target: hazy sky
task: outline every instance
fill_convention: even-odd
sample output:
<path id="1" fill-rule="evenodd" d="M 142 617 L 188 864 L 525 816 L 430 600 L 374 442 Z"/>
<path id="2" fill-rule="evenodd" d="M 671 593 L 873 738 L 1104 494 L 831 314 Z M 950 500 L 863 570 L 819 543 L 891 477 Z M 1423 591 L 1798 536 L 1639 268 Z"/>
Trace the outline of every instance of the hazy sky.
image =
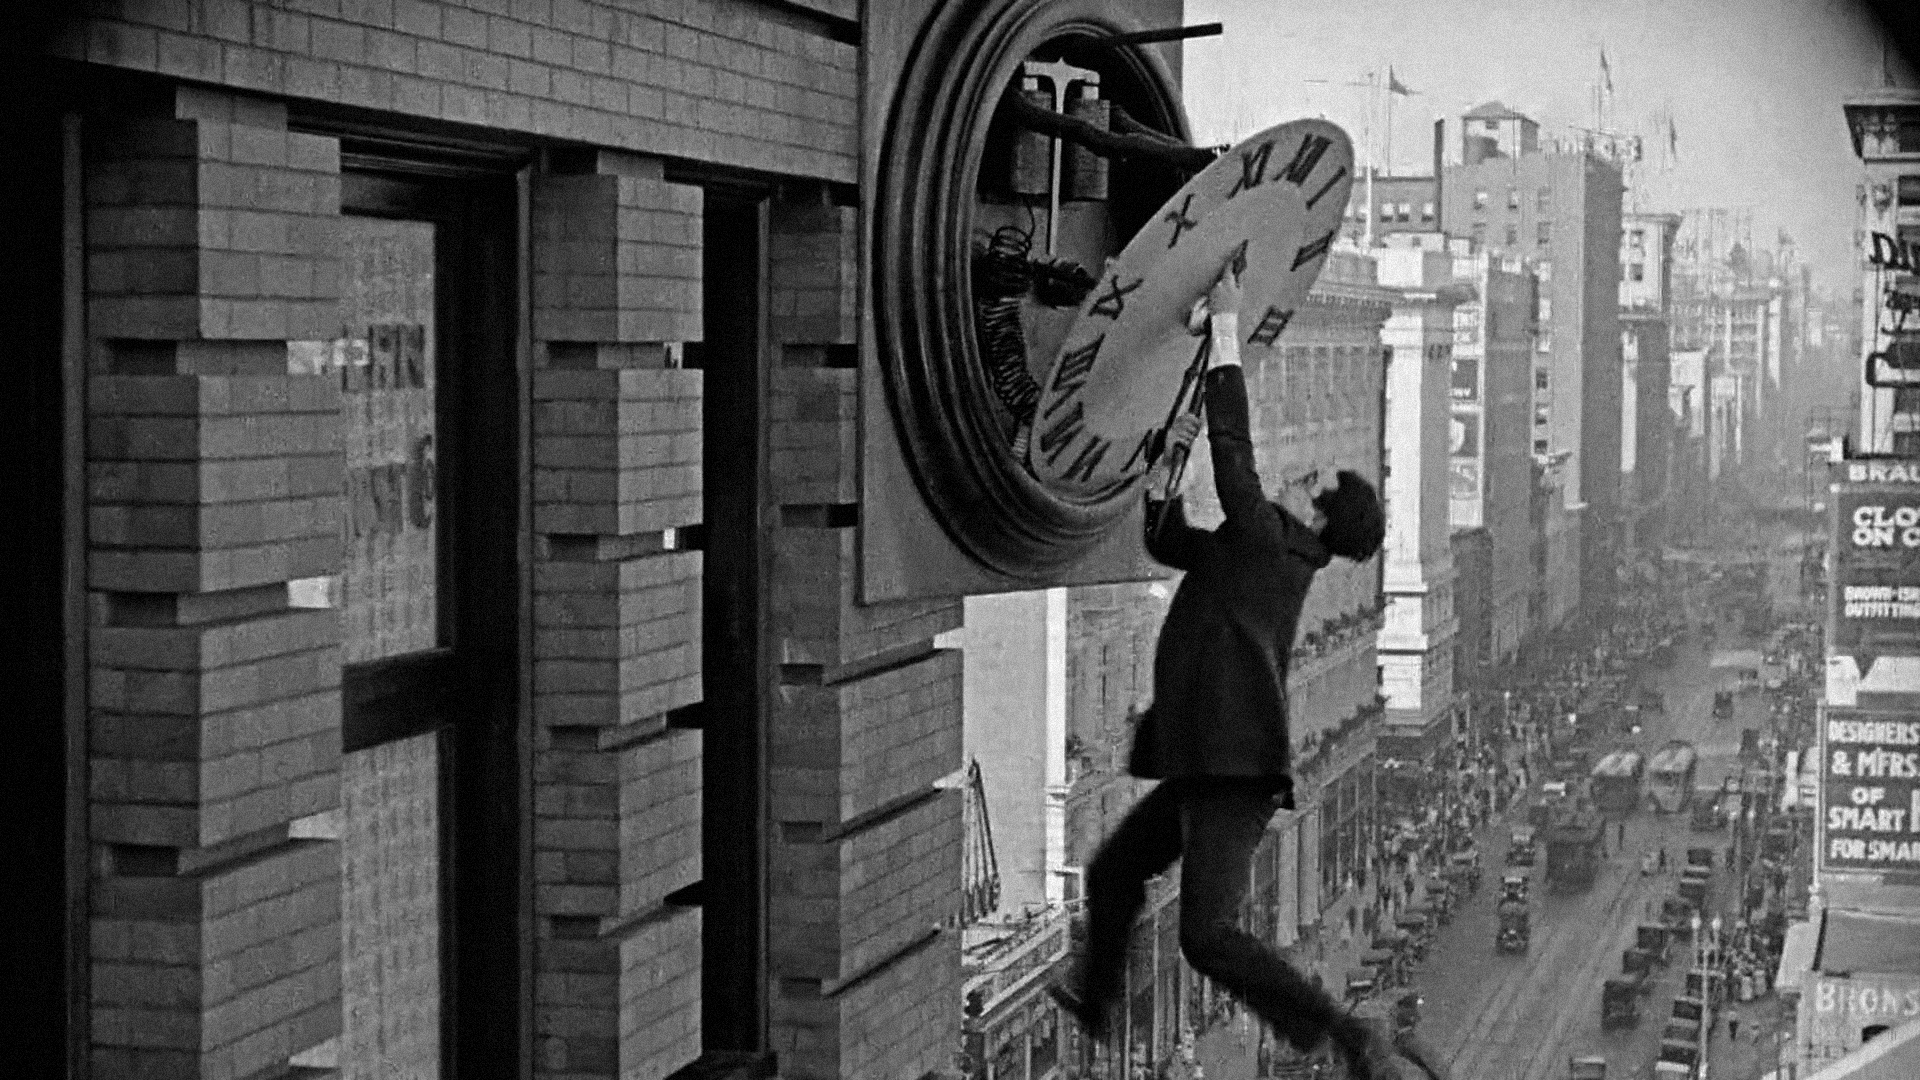
<path id="1" fill-rule="evenodd" d="M 1814 267 L 1816 286 L 1849 289 L 1855 185 L 1859 176 L 1840 104 L 1845 95 L 1881 84 L 1881 36 L 1854 0 L 1186 0 L 1186 23 L 1223 22 L 1225 35 L 1185 45 L 1186 104 L 1200 143 L 1226 142 L 1282 120 L 1322 114 L 1348 128 L 1361 155 L 1368 90 L 1345 85 L 1388 70 L 1417 95 L 1394 97 L 1392 156 L 1399 173 L 1430 173 L 1432 120 L 1496 98 L 1541 123 L 1543 138 L 1592 124 L 1602 45 L 1612 73 L 1608 129 L 1644 136 L 1645 160 L 1631 180 L 1643 209 L 1751 208 L 1755 242 L 1769 248 L 1783 228 Z M 1668 113 L 1678 133 L 1678 158 L 1666 163 Z M 1900 86 L 1915 82 L 1896 53 L 1889 62 Z"/>

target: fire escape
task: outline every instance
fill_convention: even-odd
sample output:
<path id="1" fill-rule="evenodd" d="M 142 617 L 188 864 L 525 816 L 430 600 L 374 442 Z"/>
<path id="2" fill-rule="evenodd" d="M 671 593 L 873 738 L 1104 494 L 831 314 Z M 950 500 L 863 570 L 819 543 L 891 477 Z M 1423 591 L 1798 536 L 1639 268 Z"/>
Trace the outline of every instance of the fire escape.
<path id="1" fill-rule="evenodd" d="M 963 823 L 962 890 L 959 921 L 962 926 L 974 924 L 995 910 L 999 901 L 1001 887 L 984 789 L 983 776 L 978 759 L 969 760 L 963 787 Z"/>

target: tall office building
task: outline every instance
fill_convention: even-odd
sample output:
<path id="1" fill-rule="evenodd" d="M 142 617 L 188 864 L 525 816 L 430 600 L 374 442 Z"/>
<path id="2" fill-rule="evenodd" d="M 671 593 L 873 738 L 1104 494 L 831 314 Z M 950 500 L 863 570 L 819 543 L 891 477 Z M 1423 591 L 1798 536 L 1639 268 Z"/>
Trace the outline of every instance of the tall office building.
<path id="1" fill-rule="evenodd" d="M 1578 513 L 1578 542 L 1582 604 L 1605 606 L 1613 594 L 1620 512 L 1621 367 L 1619 301 L 1622 178 L 1619 165 L 1592 152 L 1541 152 L 1533 122 L 1495 103 L 1475 112 L 1496 111 L 1500 116 L 1463 117 L 1463 164 L 1445 168 L 1441 185 L 1442 225 L 1450 235 L 1467 238 L 1474 248 L 1529 258 L 1540 284 L 1535 365 L 1537 383 L 1534 450 L 1537 455 L 1564 454 L 1566 510 Z"/>

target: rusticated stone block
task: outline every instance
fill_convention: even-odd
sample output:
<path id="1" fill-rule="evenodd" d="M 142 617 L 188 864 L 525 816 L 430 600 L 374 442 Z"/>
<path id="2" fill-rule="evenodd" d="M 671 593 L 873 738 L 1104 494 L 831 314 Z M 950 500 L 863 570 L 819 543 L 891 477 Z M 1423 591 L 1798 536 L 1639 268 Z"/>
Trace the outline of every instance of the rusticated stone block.
<path id="1" fill-rule="evenodd" d="M 816 979 L 829 988 L 851 980 L 944 922 L 956 908 L 960 885 L 961 843 L 961 804 L 958 790 L 940 790 L 841 835 L 818 839 L 797 838 L 789 828 L 773 848 L 770 868 L 774 885 L 771 906 L 772 967 L 778 977 Z"/>
<path id="2" fill-rule="evenodd" d="M 627 535 L 695 524 L 702 519 L 702 371 L 662 368 L 607 370 L 542 370 L 536 374 L 534 424 L 535 530 L 547 534 Z"/>
<path id="3" fill-rule="evenodd" d="M 776 821 L 817 823 L 831 828 L 919 791 L 961 767 L 962 664 L 959 650 L 941 650 L 868 675 L 833 684 L 781 686 L 777 692 L 770 751 L 772 811 Z"/>

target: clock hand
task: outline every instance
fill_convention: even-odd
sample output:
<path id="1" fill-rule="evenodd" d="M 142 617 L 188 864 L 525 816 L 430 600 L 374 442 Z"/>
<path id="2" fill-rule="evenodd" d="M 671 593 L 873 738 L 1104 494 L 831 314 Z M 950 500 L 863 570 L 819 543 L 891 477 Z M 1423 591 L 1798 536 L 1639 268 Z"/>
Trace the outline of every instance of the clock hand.
<path id="1" fill-rule="evenodd" d="M 1163 438 L 1181 410 L 1183 400 L 1188 398 L 1191 390 L 1191 399 L 1186 402 L 1189 411 L 1197 415 L 1202 411 L 1204 397 L 1204 381 L 1201 377 L 1206 370 L 1212 347 L 1211 335 L 1201 336 L 1193 359 L 1183 376 L 1182 382 L 1166 421 L 1159 430 Z M 1163 527 L 1177 491 L 1190 455 L 1190 446 L 1175 446 L 1170 452 L 1174 455 L 1170 460 L 1168 473 L 1167 498 L 1162 504 L 1153 526 L 1156 538 Z"/>

